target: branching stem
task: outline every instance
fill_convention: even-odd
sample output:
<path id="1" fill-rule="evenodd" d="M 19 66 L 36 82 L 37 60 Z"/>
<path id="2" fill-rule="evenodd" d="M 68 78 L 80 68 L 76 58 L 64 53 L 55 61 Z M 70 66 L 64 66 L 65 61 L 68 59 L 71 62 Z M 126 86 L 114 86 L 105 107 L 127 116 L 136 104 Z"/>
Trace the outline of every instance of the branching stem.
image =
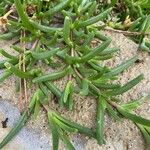
<path id="1" fill-rule="evenodd" d="M 105 26 L 104 31 L 108 31 L 122 34 L 129 36 L 131 35 L 135 36 L 139 35 L 143 35 L 148 36 L 149 34 L 148 33 L 136 32 L 126 31 L 113 29 L 113 28 L 106 27 Z"/>

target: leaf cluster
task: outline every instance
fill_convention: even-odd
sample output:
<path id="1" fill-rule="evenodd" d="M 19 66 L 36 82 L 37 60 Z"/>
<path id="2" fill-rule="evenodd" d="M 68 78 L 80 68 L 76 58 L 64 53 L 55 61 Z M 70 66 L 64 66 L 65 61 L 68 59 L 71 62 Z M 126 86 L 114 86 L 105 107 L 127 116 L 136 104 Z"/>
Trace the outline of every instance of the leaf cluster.
<path id="1" fill-rule="evenodd" d="M 107 21 L 109 26 L 113 27 L 112 28 L 129 31 L 135 33 L 133 32 L 138 32 L 142 34 L 140 35 L 141 36 L 137 35 L 128 36 L 137 43 L 139 44 L 139 49 L 150 52 L 150 1 L 148 0 L 113 0 L 109 1 L 105 0 L 100 2 L 101 1 L 97 0 L 99 4 L 98 11 L 103 11 L 104 7 L 105 8 L 113 7 L 113 12 L 110 16 L 110 21 Z"/>
<path id="2" fill-rule="evenodd" d="M 9 23 L 7 32 L 0 35 L 0 38 L 7 40 L 19 36 L 21 41 L 28 43 L 37 43 L 34 48 L 24 49 L 16 45 L 12 45 L 12 49 L 18 53 L 14 56 L 1 49 L 0 52 L 5 58 L 5 60 L 0 62 L 0 68 L 5 70 L 0 77 L 0 82 L 2 82 L 13 74 L 18 78 L 25 79 L 30 85 L 38 87 L 31 98 L 29 106 L 18 121 L 15 126 L 0 144 L 0 148 L 6 145 L 21 129 L 25 124 L 30 116 L 34 116 L 36 118 L 41 107 L 45 109 L 50 127 L 52 132 L 53 142 L 53 149 L 58 150 L 59 139 L 63 140 L 67 148 L 71 150 L 75 149 L 73 145 L 69 140 L 68 133 L 82 133 L 89 137 L 95 138 L 100 145 L 105 143 L 104 131 L 105 113 L 109 113 L 112 118 L 118 119 L 122 117 L 128 118 L 138 125 L 142 129 L 147 131 L 146 128 L 150 127 L 150 121 L 134 114 L 131 111 L 139 106 L 139 101 L 134 101 L 130 103 L 119 105 L 116 101 L 116 96 L 121 95 L 135 86 L 143 79 L 143 74 L 139 75 L 124 85 L 114 84 L 113 80 L 117 80 L 117 76 L 132 65 L 138 59 L 137 55 L 123 62 L 119 65 L 113 68 L 110 68 L 104 65 L 103 62 L 113 57 L 114 53 L 118 51 L 118 48 L 108 48 L 111 42 L 110 38 L 103 35 L 95 24 L 100 21 L 104 21 L 112 9 L 111 7 L 104 10 L 97 15 L 95 15 L 96 1 L 84 0 L 77 0 L 53 1 L 45 1 L 31 0 L 24 1 L 18 0 L 14 0 L 16 14 L 17 20 L 8 18 Z M 53 94 L 57 99 L 60 107 L 63 107 L 73 111 L 74 107 L 73 93 L 84 96 L 93 96 L 97 101 L 96 125 L 96 129 L 90 129 L 66 119 L 50 108 L 49 103 L 49 93 Z M 63 90 L 60 90 L 53 82 L 65 77 L 69 78 Z M 43 69 L 35 67 L 38 62 L 42 62 L 50 68 L 54 68 L 55 71 L 47 73 Z M 32 15 L 27 12 L 29 6 L 35 8 Z M 26 70 L 20 70 L 19 64 L 25 63 Z M 91 43 L 96 40 L 98 40 L 97 46 L 93 47 Z M 54 21 L 57 15 L 61 21 L 61 23 L 55 22 Z M 24 56 L 24 61 L 20 61 L 20 56 Z M 57 59 L 62 60 L 62 64 L 58 64 Z M 23 31 L 25 32 L 26 36 L 20 36 Z M 74 80 L 77 82 L 75 87 Z"/>

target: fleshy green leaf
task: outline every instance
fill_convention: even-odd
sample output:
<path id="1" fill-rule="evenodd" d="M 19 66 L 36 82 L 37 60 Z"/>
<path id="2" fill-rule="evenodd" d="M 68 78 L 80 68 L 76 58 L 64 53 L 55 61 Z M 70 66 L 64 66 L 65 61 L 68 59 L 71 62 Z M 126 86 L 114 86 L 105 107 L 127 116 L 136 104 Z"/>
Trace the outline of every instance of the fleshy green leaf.
<path id="1" fill-rule="evenodd" d="M 149 30 L 147 29 L 150 29 L 150 15 L 149 15 L 147 16 L 146 16 L 144 21 L 141 27 L 140 31 L 144 33 L 145 33 Z"/>
<path id="2" fill-rule="evenodd" d="M 150 128 L 150 120 L 148 120 L 136 115 L 137 114 L 133 114 L 129 112 L 127 111 L 129 110 L 126 110 L 120 106 L 118 107 L 117 108 L 117 109 L 124 117 L 129 119 L 136 123 L 138 123 L 142 125 L 149 126 Z"/>
<path id="3" fill-rule="evenodd" d="M 10 76 L 12 75 L 12 72 L 11 72 L 7 70 L 5 70 L 2 74 L 1 76 L 0 74 L 0 83 L 1 83 Z"/>
<path id="4" fill-rule="evenodd" d="M 127 110 L 132 110 L 138 108 L 140 105 L 140 100 L 135 100 L 130 102 L 129 102 L 125 104 L 123 104 L 120 106 Z"/>
<path id="5" fill-rule="evenodd" d="M 110 115 L 110 116 L 116 120 L 120 120 L 120 117 L 118 115 L 116 110 L 112 108 L 112 106 L 107 103 L 107 110 Z"/>
<path id="6" fill-rule="evenodd" d="M 79 23 L 78 23 L 77 27 L 82 27 L 82 28 L 93 24 L 103 19 L 109 14 L 112 9 L 113 8 L 110 8 L 106 10 L 100 14 L 89 19 L 85 21 L 83 21 Z"/>
<path id="7" fill-rule="evenodd" d="M 95 132 L 94 132 L 90 129 L 86 127 L 84 127 L 74 122 L 69 121 L 69 120 L 64 118 L 60 116 L 55 113 L 54 115 L 60 120 L 67 125 L 78 130 L 79 133 L 82 133 L 90 137 L 95 137 Z"/>
<path id="8" fill-rule="evenodd" d="M 65 18 L 63 32 L 63 36 L 64 40 L 66 43 L 67 44 L 70 46 L 74 46 L 71 44 L 73 44 L 70 38 L 71 34 L 71 20 L 67 15 Z"/>
<path id="9" fill-rule="evenodd" d="M 62 29 L 63 28 L 58 28 L 46 26 L 43 25 L 31 20 L 30 22 L 31 24 L 34 28 L 39 30 L 48 34 L 53 34 L 58 31 L 61 31 Z"/>
<path id="10" fill-rule="evenodd" d="M 93 3 L 92 1 L 92 4 L 90 8 L 88 10 L 88 15 L 91 16 L 92 16 L 96 9 L 96 6 L 97 4 L 95 0 Z"/>
<path id="11" fill-rule="evenodd" d="M 36 100 L 36 102 L 33 115 L 35 119 L 36 119 L 39 113 L 40 109 L 40 104 L 38 100 Z"/>
<path id="12" fill-rule="evenodd" d="M 50 112 L 46 113 L 48 114 L 48 118 L 49 124 L 52 134 L 53 146 L 53 150 L 58 150 L 59 142 L 59 135 L 57 127 L 55 123 L 55 122 L 52 117 L 52 113 Z"/>
<path id="13" fill-rule="evenodd" d="M 67 125 L 60 120 L 56 117 L 53 117 L 54 120 L 59 127 L 68 132 L 78 132 L 78 130 Z"/>
<path id="14" fill-rule="evenodd" d="M 108 92 L 110 94 L 108 95 L 114 96 L 122 94 L 129 90 L 135 86 L 142 80 L 143 80 L 143 74 L 140 75 L 129 82 L 127 83 L 123 86 L 118 89 Z"/>
<path id="15" fill-rule="evenodd" d="M 15 56 L 9 54 L 5 51 L 2 49 L 0 49 L 0 54 L 9 59 L 10 59 L 18 61 L 18 58 Z"/>
<path id="16" fill-rule="evenodd" d="M 82 50 L 84 46 L 85 48 L 86 46 L 91 44 L 91 42 L 93 39 L 95 35 L 95 33 L 94 32 L 90 32 L 87 36 L 85 40 L 83 45 L 81 47 Z"/>
<path id="17" fill-rule="evenodd" d="M 65 104 L 68 100 L 69 94 L 71 93 L 71 89 L 72 83 L 70 80 L 66 85 L 62 98 L 62 100 Z"/>
<path id="18" fill-rule="evenodd" d="M 12 49 L 19 53 L 23 53 L 24 51 L 21 47 L 14 45 L 12 45 L 11 48 L 14 48 Z"/>
<path id="19" fill-rule="evenodd" d="M 18 30 L 14 32 L 3 33 L 5 34 L 0 34 L 0 39 L 6 40 L 10 40 L 15 37 L 19 35 L 20 34 L 20 30 Z"/>
<path id="20" fill-rule="evenodd" d="M 62 2 L 52 8 L 51 8 L 46 12 L 45 12 L 44 16 L 49 17 L 47 16 L 52 16 L 53 14 L 62 10 L 66 7 L 67 7 L 67 5 L 73 0 L 63 0 Z"/>
<path id="21" fill-rule="evenodd" d="M 72 86 L 71 92 L 68 99 L 68 107 L 70 111 L 72 111 L 74 107 L 74 103 L 72 93 L 73 95 L 73 88 Z"/>
<path id="22" fill-rule="evenodd" d="M 17 11 L 20 17 L 23 24 L 26 28 L 32 32 L 33 30 L 34 32 L 34 28 L 29 20 L 28 16 L 26 15 L 24 10 L 23 5 L 22 5 L 20 0 L 14 0 Z"/>
<path id="23" fill-rule="evenodd" d="M 58 98 L 60 98 L 62 94 L 62 92 L 51 82 L 46 82 L 44 83 L 51 92 Z"/>
<path id="24" fill-rule="evenodd" d="M 118 84 L 111 84 L 107 83 L 109 84 L 102 83 L 98 83 L 93 81 L 93 84 L 99 88 L 102 89 L 119 89 L 121 86 Z"/>
<path id="25" fill-rule="evenodd" d="M 106 41 L 111 39 L 111 38 L 103 35 L 100 31 L 96 31 L 95 35 L 96 37 L 97 38 L 102 41 Z"/>
<path id="26" fill-rule="evenodd" d="M 74 146 L 72 144 L 69 140 L 66 134 L 65 134 L 61 132 L 60 135 L 65 144 L 67 148 L 67 150 L 75 150 Z"/>
<path id="27" fill-rule="evenodd" d="M 98 54 L 101 56 L 103 56 L 114 53 L 120 50 L 119 48 L 106 48 L 106 49 Z"/>
<path id="28" fill-rule="evenodd" d="M 61 50 L 58 48 L 53 49 L 48 51 L 38 53 L 40 52 L 33 52 L 31 53 L 33 58 L 39 60 L 41 60 L 49 58 L 53 56 L 59 51 Z"/>
<path id="29" fill-rule="evenodd" d="M 85 62 L 91 59 L 101 52 L 106 48 L 108 47 L 111 42 L 111 40 L 108 40 L 104 42 L 99 46 L 95 48 L 87 54 L 81 57 L 80 63 L 81 62 Z"/>
<path id="30" fill-rule="evenodd" d="M 105 100 L 101 97 L 100 97 L 98 101 L 97 107 L 97 111 L 96 124 L 96 130 L 97 140 L 100 145 L 104 144 L 105 143 L 104 136 L 104 117 L 106 106 Z"/>
<path id="31" fill-rule="evenodd" d="M 33 76 L 34 75 L 30 72 L 25 72 L 19 69 L 15 66 L 14 66 L 11 64 L 7 62 L 6 61 L 5 65 L 8 70 L 17 76 L 21 78 L 32 78 Z"/>
<path id="32" fill-rule="evenodd" d="M 82 88 L 80 92 L 81 95 L 86 95 L 84 96 L 88 95 L 89 91 L 89 83 L 87 79 L 83 79 L 82 82 Z"/>
<path id="33" fill-rule="evenodd" d="M 1 61 L 0 62 L 0 69 L 2 69 L 6 67 L 5 64 L 6 63 L 8 62 L 14 65 L 18 63 L 18 60 L 6 59 Z"/>
<path id="34" fill-rule="evenodd" d="M 92 2 L 88 2 L 84 5 L 81 4 L 78 9 L 78 14 L 80 14 L 86 12 L 92 4 Z"/>
<path id="35" fill-rule="evenodd" d="M 136 124 L 139 128 L 141 132 L 143 135 L 143 136 L 145 139 L 147 146 L 148 149 L 150 146 L 150 133 L 148 133 L 144 127 L 145 126 L 143 126 L 140 124 Z"/>
<path id="36" fill-rule="evenodd" d="M 32 80 L 33 83 L 38 83 L 47 81 L 56 80 L 61 78 L 65 76 L 71 72 L 71 67 L 70 66 L 66 68 L 61 71 L 56 72 L 52 73 L 51 73 L 37 77 Z"/>
<path id="37" fill-rule="evenodd" d="M 105 76 L 108 77 L 115 76 L 119 74 L 124 71 L 124 70 L 128 68 L 132 65 L 133 65 L 136 60 L 138 59 L 137 56 L 134 56 L 134 57 L 124 62 L 118 66 L 110 70 L 110 72 L 106 73 Z"/>

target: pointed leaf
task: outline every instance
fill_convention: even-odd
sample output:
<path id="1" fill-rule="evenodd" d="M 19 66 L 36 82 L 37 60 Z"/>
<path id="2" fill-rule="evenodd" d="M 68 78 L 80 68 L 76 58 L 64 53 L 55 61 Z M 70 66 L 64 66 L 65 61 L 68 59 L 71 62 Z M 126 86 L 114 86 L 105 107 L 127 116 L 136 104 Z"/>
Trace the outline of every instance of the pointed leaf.
<path id="1" fill-rule="evenodd" d="M 104 144 L 105 143 L 104 136 L 104 117 L 106 106 L 105 100 L 101 97 L 100 97 L 98 101 L 97 107 L 97 111 L 96 124 L 96 130 L 97 140 L 100 145 Z"/>
<path id="2" fill-rule="evenodd" d="M 134 56 L 134 57 L 130 59 L 125 62 L 124 62 L 116 67 L 112 69 L 110 69 L 112 70 L 104 75 L 107 77 L 116 76 L 117 75 L 124 71 L 124 70 L 128 68 L 133 64 L 134 64 L 134 62 L 138 59 L 137 56 Z"/>
<path id="3" fill-rule="evenodd" d="M 68 67 L 62 70 L 57 72 L 51 73 L 37 77 L 32 80 L 33 83 L 38 83 L 52 80 L 56 80 L 61 78 L 65 76 L 71 72 L 71 68 L 69 65 Z"/>
<path id="4" fill-rule="evenodd" d="M 48 117 L 49 125 L 51 129 L 52 134 L 53 146 L 53 150 L 58 150 L 59 144 L 59 134 L 57 128 L 57 127 L 54 120 L 53 120 L 51 112 L 46 113 L 48 114 Z"/>
<path id="5" fill-rule="evenodd" d="M 3 33 L 5 34 L 0 34 L 0 39 L 6 40 L 10 40 L 15 37 L 19 35 L 20 34 L 20 30 L 18 30 L 14 32 Z"/>
<path id="6" fill-rule="evenodd" d="M 69 96 L 68 101 L 68 106 L 70 111 L 72 111 L 74 107 L 74 103 L 72 95 L 73 93 L 73 88 Z"/>
<path id="7" fill-rule="evenodd" d="M 101 56 L 102 56 L 114 53 L 120 50 L 119 48 L 106 48 L 106 49 L 98 54 Z"/>
<path id="8" fill-rule="evenodd" d="M 146 126 L 144 126 L 144 127 L 149 134 L 150 134 L 150 127 Z"/>
<path id="9" fill-rule="evenodd" d="M 13 73 L 17 76 L 21 78 L 32 78 L 33 76 L 33 74 L 29 72 L 25 72 L 19 69 L 15 66 L 14 66 L 11 64 L 7 62 L 6 61 L 5 65 L 8 70 Z"/>
<path id="10" fill-rule="evenodd" d="M 93 3 L 92 1 L 92 4 L 90 8 L 89 7 L 88 11 L 89 17 L 90 15 L 91 17 L 96 10 L 96 8 L 97 4 L 95 0 Z"/>
<path id="11" fill-rule="evenodd" d="M 25 12 L 23 8 L 23 5 L 22 5 L 20 0 L 14 0 L 17 11 L 20 17 L 23 24 L 26 28 L 32 32 L 33 30 L 34 32 L 34 28 L 29 20 L 29 19 Z"/>
<path id="12" fill-rule="evenodd" d="M 111 42 L 111 40 L 108 40 L 104 42 L 99 46 L 95 48 L 87 54 L 81 57 L 80 63 L 81 62 L 85 62 L 91 59 L 101 52 L 106 48 L 108 47 Z"/>
<path id="13" fill-rule="evenodd" d="M 15 56 L 9 54 L 5 51 L 2 49 L 0 49 L 0 54 L 7 58 L 18 61 L 18 58 Z"/>
<path id="14" fill-rule="evenodd" d="M 67 125 L 78 130 L 79 133 L 82 133 L 90 137 L 95 137 L 95 132 L 94 132 L 90 129 L 86 127 L 84 127 L 74 122 L 69 121 L 69 120 L 64 118 L 60 116 L 55 113 L 55 115 L 56 117 Z"/>
<path id="15" fill-rule="evenodd" d="M 18 63 L 18 60 L 6 59 L 1 61 L 0 62 L 0 69 L 2 69 L 6 67 L 5 64 L 7 62 L 8 62 L 14 65 Z"/>
<path id="16" fill-rule="evenodd" d="M 48 34 L 53 34 L 58 31 L 61 31 L 63 29 L 61 28 L 52 27 L 41 25 L 43 24 L 40 24 L 37 22 L 30 20 L 31 25 L 35 28 L 33 29 L 35 29 L 39 30 Z"/>
<path id="17" fill-rule="evenodd" d="M 1 76 L 0 74 L 0 83 L 1 83 L 6 79 L 12 75 L 12 72 L 11 72 L 7 70 L 5 70 L 2 74 Z"/>
<path id="18" fill-rule="evenodd" d="M 86 47 L 86 46 L 91 44 L 91 42 L 93 39 L 95 35 L 95 33 L 94 32 L 90 32 L 85 40 L 83 45 L 82 46 L 82 47 Z"/>
<path id="19" fill-rule="evenodd" d="M 86 12 L 92 4 L 92 2 L 88 2 L 84 5 L 81 4 L 78 9 L 78 14 L 80 14 Z"/>
<path id="20" fill-rule="evenodd" d="M 147 146 L 147 148 L 150 147 L 150 135 L 145 129 L 142 125 L 138 124 L 136 124 L 139 128 L 141 132 L 143 135 L 143 136 L 145 139 Z"/>
<path id="21" fill-rule="evenodd" d="M 55 55 L 59 50 L 60 52 L 60 49 L 58 48 L 53 49 L 48 51 L 38 53 L 40 52 L 32 52 L 31 54 L 33 58 L 37 60 L 41 60 L 50 58 Z"/>
<path id="22" fill-rule="evenodd" d="M 97 30 L 95 34 L 96 38 L 97 38 L 102 41 L 105 41 L 110 40 L 110 37 L 108 37 L 102 34 L 102 33 L 98 31 Z"/>
<path id="23" fill-rule="evenodd" d="M 70 92 L 71 94 L 71 90 L 72 82 L 70 80 L 66 85 L 63 96 L 63 102 L 66 103 L 68 99 Z"/>
<path id="24" fill-rule="evenodd" d="M 87 79 L 83 79 L 82 82 L 82 90 L 81 88 L 80 94 L 85 96 L 88 95 L 89 91 L 89 81 Z"/>
<path id="25" fill-rule="evenodd" d="M 102 89 L 119 89 L 121 86 L 118 84 L 111 84 L 107 83 L 109 84 L 102 83 L 98 83 L 93 81 L 93 84 L 99 88 Z"/>
<path id="26" fill-rule="evenodd" d="M 51 92 L 58 98 L 60 98 L 62 94 L 63 93 L 59 90 L 61 89 L 59 89 L 51 82 L 46 82 L 44 83 Z"/>
<path id="27" fill-rule="evenodd" d="M 38 100 L 36 100 L 36 102 L 33 115 L 34 117 L 34 119 L 36 119 L 39 113 L 40 109 L 40 104 Z"/>
<path id="28" fill-rule="evenodd" d="M 75 150 L 74 146 L 72 144 L 69 140 L 67 136 L 68 135 L 66 135 L 63 133 L 60 134 L 62 139 L 64 142 L 67 148 L 67 150 Z"/>
<path id="29" fill-rule="evenodd" d="M 49 17 L 47 16 L 51 16 L 57 12 L 59 12 L 69 5 L 69 3 L 73 0 L 63 0 L 62 2 L 52 8 L 51 8 L 47 11 L 45 12 L 44 16 Z"/>
<path id="30" fill-rule="evenodd" d="M 105 18 L 106 18 L 106 17 L 110 12 L 112 9 L 113 8 L 110 8 L 106 10 L 98 15 L 91 18 L 85 21 L 83 21 L 79 23 L 78 23 L 77 27 L 79 28 L 80 27 L 85 27 L 93 24 Z"/>
<path id="31" fill-rule="evenodd" d="M 46 95 L 48 95 L 49 92 L 47 87 L 45 87 L 47 86 L 42 83 L 40 83 L 39 86 L 42 92 Z"/>
<path id="32" fill-rule="evenodd" d="M 53 117 L 53 119 L 58 126 L 64 130 L 68 132 L 78 132 L 78 130 L 67 125 L 60 120 L 56 117 Z"/>
<path id="33" fill-rule="evenodd" d="M 114 96 L 122 94 L 126 92 L 135 86 L 142 80 L 143 80 L 143 74 L 140 75 L 129 82 L 127 83 L 123 86 L 118 89 L 108 92 L 109 95 Z"/>
<path id="34" fill-rule="evenodd" d="M 110 106 L 107 102 L 107 110 L 111 117 L 112 117 L 116 120 L 120 120 L 120 117 L 118 115 L 116 110 L 111 107 L 113 106 Z"/>
<path id="35" fill-rule="evenodd" d="M 70 46 L 74 46 L 72 45 L 73 43 L 71 41 L 70 37 L 71 35 L 71 20 L 67 15 L 65 18 L 63 32 L 63 36 L 64 40 L 66 43 L 67 44 Z"/>
<path id="36" fill-rule="evenodd" d="M 136 115 L 137 114 L 133 114 L 129 112 L 123 108 L 119 106 L 118 108 L 117 106 L 117 109 L 124 117 L 129 119 L 136 123 L 138 123 L 142 125 L 149 126 L 150 128 L 150 120 L 148 120 Z"/>
<path id="37" fill-rule="evenodd" d="M 140 105 L 140 101 L 139 100 L 136 100 L 129 102 L 125 104 L 123 104 L 120 106 L 127 110 L 132 110 L 138 108 Z"/>

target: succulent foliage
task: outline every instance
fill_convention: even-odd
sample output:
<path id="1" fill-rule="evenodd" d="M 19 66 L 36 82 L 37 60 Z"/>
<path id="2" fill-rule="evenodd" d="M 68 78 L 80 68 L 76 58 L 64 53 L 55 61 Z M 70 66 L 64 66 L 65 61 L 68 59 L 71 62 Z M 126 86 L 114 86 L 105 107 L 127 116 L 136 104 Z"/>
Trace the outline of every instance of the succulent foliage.
<path id="1" fill-rule="evenodd" d="M 31 116 L 36 117 L 38 115 L 40 108 L 44 108 L 47 115 L 48 122 L 51 129 L 53 140 L 53 149 L 57 150 L 59 146 L 59 139 L 61 139 L 69 150 L 75 149 L 72 142 L 69 139 L 68 133 L 81 133 L 91 138 L 95 138 L 100 145 L 105 143 L 104 125 L 105 119 L 105 114 L 107 113 L 116 120 L 123 118 L 131 119 L 139 128 L 143 134 L 148 144 L 150 144 L 150 120 L 145 119 L 132 112 L 141 104 L 141 100 L 137 100 L 124 104 L 118 104 L 116 101 L 116 96 L 121 95 L 135 86 L 143 79 L 143 74 L 139 75 L 124 85 L 114 84 L 113 80 L 117 80 L 117 76 L 132 65 L 138 59 L 137 55 L 123 62 L 119 65 L 113 68 L 110 68 L 102 64 L 104 61 L 110 59 L 119 49 L 115 47 L 110 49 L 111 38 L 103 35 L 96 23 L 100 21 L 105 22 L 111 11 L 116 1 L 112 1 L 111 7 L 105 8 L 96 14 L 97 1 L 93 0 L 60 0 L 56 1 L 36 0 L 5 0 L 0 3 L 0 8 L 6 8 L 4 9 L 0 9 L 1 19 L 6 19 L 7 22 L 4 27 L 6 30 L 0 37 L 2 39 L 8 40 L 14 38 L 19 38 L 18 42 L 25 43 L 25 47 L 20 47 L 15 44 L 12 45 L 12 49 L 18 54 L 12 55 L 1 49 L 0 52 L 6 59 L 0 62 L 0 69 L 3 69 L 3 73 L 0 77 L 0 83 L 13 75 L 18 78 L 27 82 L 29 87 L 37 87 L 30 100 L 28 107 L 25 108 L 21 116 L 14 127 L 2 141 L 0 145 L 1 150 L 23 127 Z M 53 94 L 57 99 L 60 107 L 73 111 L 74 107 L 73 92 L 86 97 L 89 96 L 93 96 L 97 102 L 96 125 L 96 129 L 91 129 L 69 120 L 63 117 L 49 106 L 49 93 Z M 61 90 L 55 85 L 54 81 L 65 78 L 69 78 L 63 90 Z M 48 73 L 35 65 L 41 62 L 48 67 L 56 71 Z M 91 43 L 97 39 L 97 46 L 93 47 Z M 11 15 L 5 16 L 6 13 L 12 10 Z M 35 45 L 27 49 L 27 44 Z M 19 67 L 24 65 L 25 69 Z M 75 80 L 77 84 L 73 84 Z M 57 62 L 58 59 L 62 62 Z M 145 31 L 147 29 L 141 29 Z"/>

